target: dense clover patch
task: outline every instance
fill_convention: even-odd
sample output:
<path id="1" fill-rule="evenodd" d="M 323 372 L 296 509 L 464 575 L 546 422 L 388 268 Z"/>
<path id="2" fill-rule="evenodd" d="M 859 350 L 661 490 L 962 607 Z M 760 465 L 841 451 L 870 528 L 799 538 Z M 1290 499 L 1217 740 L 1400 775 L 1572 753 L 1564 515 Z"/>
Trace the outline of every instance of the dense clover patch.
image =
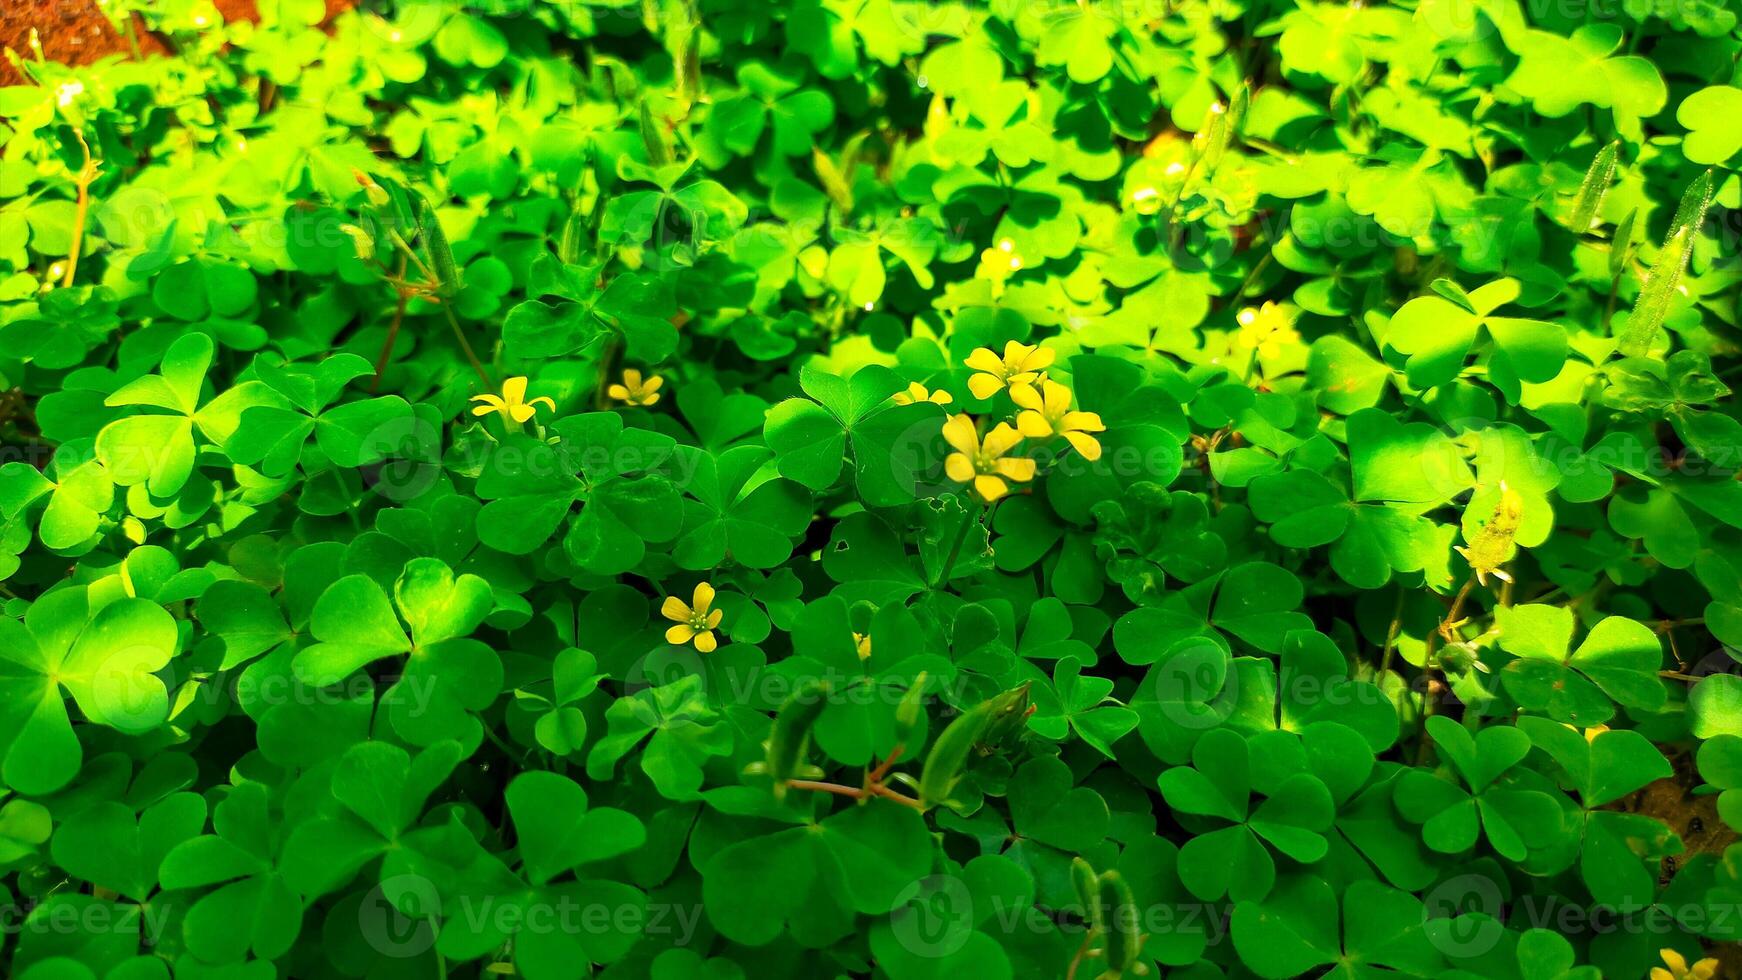
<path id="1" fill-rule="evenodd" d="M 1742 36 L 1733 10 L 1712 1 L 1558 7 L 1507 0 L 1287 3 L 1276 0 L 391 0 L 332 15 L 322 0 L 260 0 L 257 23 L 203 0 L 113 0 L 100 6 L 148 53 L 66 68 L 31 48 L 7 53 L 26 84 L 0 88 L 0 868 L 5 972 L 22 980 L 474 977 L 1283 978 L 1296 976 L 1705 980 L 1742 971 L 1742 421 L 1737 405 Z"/>

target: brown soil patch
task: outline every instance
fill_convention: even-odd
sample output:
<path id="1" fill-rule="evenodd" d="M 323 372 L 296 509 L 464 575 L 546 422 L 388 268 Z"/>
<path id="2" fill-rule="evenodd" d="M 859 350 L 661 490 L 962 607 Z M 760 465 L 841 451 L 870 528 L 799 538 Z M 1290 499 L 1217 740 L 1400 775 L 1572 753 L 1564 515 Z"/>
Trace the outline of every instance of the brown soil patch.
<path id="1" fill-rule="evenodd" d="M 27 60 L 31 59 L 30 34 L 35 29 L 47 59 L 69 64 L 87 64 L 109 54 L 130 52 L 128 42 L 91 0 L 5 0 L 0 6 L 0 48 L 9 48 Z M 0 64 L 0 84 L 19 84 L 22 80 L 9 58 Z M 157 38 L 144 35 L 139 37 L 141 52 L 161 53 L 165 48 Z"/>
<path id="2" fill-rule="evenodd" d="M 1701 853 L 1718 859 L 1726 849 L 1738 841 L 1738 834 L 1723 823 L 1716 810 L 1716 795 L 1694 795 L 1691 790 L 1703 782 L 1698 775 L 1693 753 L 1666 749 L 1666 755 L 1675 771 L 1673 776 L 1649 784 L 1635 793 L 1612 804 L 1611 808 L 1650 816 L 1662 822 L 1679 835 L 1685 846 L 1684 854 L 1664 860 L 1659 877 L 1660 884 L 1667 884 L 1681 864 Z M 1723 980 L 1742 978 L 1742 943 L 1709 943 L 1706 955 L 1717 958 L 1720 964 L 1718 975 Z"/>
<path id="3" fill-rule="evenodd" d="M 71 65 L 85 65 L 111 54 L 131 54 L 133 47 L 91 0 L 0 0 L 0 49 L 10 48 L 26 59 L 30 57 L 30 34 L 34 28 L 48 60 Z M 225 21 L 257 20 L 256 0 L 213 0 Z M 162 54 L 169 50 L 164 40 L 139 27 L 134 33 L 140 55 Z M 0 59 L 0 85 L 14 85 L 23 81 L 9 59 Z M 359 0 L 325 0 L 328 19 L 356 6 Z"/>

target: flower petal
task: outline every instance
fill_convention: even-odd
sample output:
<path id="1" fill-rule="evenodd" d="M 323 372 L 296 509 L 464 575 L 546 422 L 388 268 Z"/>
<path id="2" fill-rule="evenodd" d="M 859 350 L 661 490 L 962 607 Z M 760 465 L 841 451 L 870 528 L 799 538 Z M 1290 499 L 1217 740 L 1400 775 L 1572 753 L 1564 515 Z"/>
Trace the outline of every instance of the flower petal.
<path id="1" fill-rule="evenodd" d="M 1052 426 L 1039 411 L 1024 411 L 1018 417 L 1017 422 L 1018 430 L 1024 437 L 1037 439 L 1049 437 L 1054 433 Z"/>
<path id="2" fill-rule="evenodd" d="M 1044 395 L 1046 413 L 1050 416 L 1056 417 L 1061 415 L 1069 409 L 1072 397 L 1071 391 L 1064 385 L 1049 379 L 1042 383 Z"/>
<path id="3" fill-rule="evenodd" d="M 1004 388 L 1004 382 L 999 376 L 988 373 L 973 374 L 969 379 L 968 386 L 971 392 L 976 398 L 983 399 L 991 398 Z"/>
<path id="4" fill-rule="evenodd" d="M 705 621 L 706 626 L 711 629 L 718 627 L 723 618 L 723 611 L 716 609 L 709 613 Z"/>
<path id="5" fill-rule="evenodd" d="M 1033 479 L 1036 471 L 1036 463 L 1033 459 L 1021 458 L 1007 458 L 998 460 L 996 464 L 996 470 L 999 475 L 1018 482 L 1027 482 Z"/>
<path id="6" fill-rule="evenodd" d="M 661 607 L 661 613 L 664 617 L 674 621 L 683 622 L 687 621 L 691 615 L 690 607 L 675 595 L 667 595 Z"/>
<path id="7" fill-rule="evenodd" d="M 1003 373 L 1004 363 L 995 352 L 988 348 L 977 348 L 965 360 L 965 366 L 976 371 L 991 373 L 997 375 Z"/>
<path id="8" fill-rule="evenodd" d="M 682 644 L 687 642 L 696 635 L 696 631 L 687 623 L 678 623 L 668 628 L 665 635 L 667 642 L 674 644 Z"/>
<path id="9" fill-rule="evenodd" d="M 624 385 L 618 384 L 611 384 L 607 389 L 607 394 L 610 398 L 623 401 L 630 401 L 630 392 Z"/>
<path id="10" fill-rule="evenodd" d="M 503 383 L 502 396 L 505 401 L 511 404 L 518 404 L 523 401 L 527 388 L 528 380 L 524 375 L 507 379 Z"/>
<path id="11" fill-rule="evenodd" d="M 1066 432 L 1065 437 L 1068 443 L 1085 459 L 1091 461 L 1098 460 L 1102 454 L 1101 444 L 1091 436 L 1076 432 Z"/>
<path id="12" fill-rule="evenodd" d="M 1022 408 L 1034 411 L 1041 411 L 1044 407 L 1044 402 L 1041 395 L 1032 384 L 1023 383 L 1010 386 L 1010 395 L 1014 403 Z"/>
<path id="13" fill-rule="evenodd" d="M 1023 437 L 1021 433 L 1007 423 L 1000 422 L 994 429 L 985 436 L 982 444 L 984 452 L 995 457 L 1003 456 L 1020 443 Z"/>
<path id="14" fill-rule="evenodd" d="M 1008 487 L 1005 481 L 996 476 L 986 475 L 977 476 L 974 482 L 975 490 L 986 502 L 990 503 L 1005 495 L 1008 491 Z"/>
<path id="15" fill-rule="evenodd" d="M 694 638 L 694 645 L 699 652 L 709 653 L 717 649 L 717 639 L 711 631 L 704 631 L 697 634 Z"/>
<path id="16" fill-rule="evenodd" d="M 1099 432 L 1105 431 L 1105 426 L 1097 413 L 1075 411 L 1064 414 L 1062 421 L 1062 428 L 1068 431 Z"/>
<path id="17" fill-rule="evenodd" d="M 710 583 L 703 581 L 696 584 L 693 592 L 692 607 L 696 615 L 705 615 L 709 609 L 716 595 L 716 590 Z"/>
<path id="18" fill-rule="evenodd" d="M 959 414 L 948 419 L 942 428 L 942 435 L 947 443 L 960 452 L 970 457 L 979 454 L 980 444 L 973 420 L 964 414 Z"/>
<path id="19" fill-rule="evenodd" d="M 967 455 L 960 453 L 952 453 L 945 459 L 945 472 L 950 480 L 961 483 L 967 483 L 975 477 L 975 469 L 971 460 Z"/>

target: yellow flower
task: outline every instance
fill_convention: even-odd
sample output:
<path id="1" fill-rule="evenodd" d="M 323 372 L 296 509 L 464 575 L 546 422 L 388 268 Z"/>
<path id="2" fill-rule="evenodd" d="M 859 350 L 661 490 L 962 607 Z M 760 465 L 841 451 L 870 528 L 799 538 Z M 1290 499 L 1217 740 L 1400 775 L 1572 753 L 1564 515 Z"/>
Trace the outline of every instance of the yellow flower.
<path id="1" fill-rule="evenodd" d="M 1001 240 L 995 248 L 988 248 L 982 251 L 978 276 L 989 280 L 993 283 L 995 293 L 1001 292 L 1005 283 L 1023 267 L 1023 259 L 1015 250 L 1014 242 L 1009 237 Z"/>
<path id="2" fill-rule="evenodd" d="M 1266 301 L 1260 308 L 1245 308 L 1236 316 L 1239 324 L 1238 342 L 1242 346 L 1254 350 L 1260 358 L 1269 359 L 1278 356 L 1286 347 L 1298 344 L 1301 338 L 1293 326 L 1293 319 L 1285 308 L 1274 302 Z"/>
<path id="3" fill-rule="evenodd" d="M 952 403 L 953 397 L 948 391 L 944 390 L 931 391 L 919 382 L 912 382 L 905 391 L 895 394 L 892 400 L 898 405 L 908 405 L 918 403 L 929 402 L 940 405 L 946 405 Z"/>
<path id="4" fill-rule="evenodd" d="M 1106 431 L 1098 414 L 1071 410 L 1072 392 L 1064 385 L 1049 379 L 1041 379 L 1039 388 L 1031 384 L 1014 385 L 1011 389 L 1012 400 L 1023 409 L 1017 419 L 1017 426 L 1022 436 L 1038 439 L 1061 435 L 1086 459 L 1091 461 L 1099 459 L 1102 450 L 1098 440 L 1089 434 Z"/>
<path id="5" fill-rule="evenodd" d="M 635 369 L 625 369 L 622 374 L 621 382 L 612 384 L 607 389 L 607 396 L 632 406 L 650 406 L 658 402 L 661 396 L 658 391 L 665 381 L 661 376 L 653 375 L 644 380 L 640 371 Z"/>
<path id="6" fill-rule="evenodd" d="M 1651 970 L 1650 980 L 1711 980 L 1715 977 L 1720 964 L 1716 958 L 1709 957 L 1702 959 L 1690 966 L 1682 955 L 1674 949 L 1665 948 L 1660 950 L 1660 956 L 1668 968 L 1656 967 Z"/>
<path id="7" fill-rule="evenodd" d="M 1054 360 L 1057 353 L 1052 350 L 1010 341 L 1006 344 L 1002 358 L 989 348 L 978 348 L 967 357 L 965 364 L 976 372 L 969 379 L 969 388 L 976 398 L 988 398 L 1007 386 L 1032 383 Z"/>
<path id="8" fill-rule="evenodd" d="M 1018 457 L 1009 459 L 1005 457 L 1022 439 L 1021 434 L 1006 423 L 999 423 L 981 442 L 972 419 L 965 415 L 956 415 L 948 420 L 943 428 L 944 439 L 957 450 L 945 459 L 945 471 L 950 479 L 960 483 L 972 483 L 976 492 L 989 504 L 1009 492 L 1008 481 L 1025 482 L 1033 479 L 1036 467 L 1034 460 Z"/>
<path id="9" fill-rule="evenodd" d="M 537 397 L 528 402 L 525 398 L 528 382 L 527 377 L 513 377 L 504 381 L 501 395 L 483 394 L 471 397 L 470 401 L 483 403 L 472 409 L 472 415 L 482 417 L 496 412 L 518 425 L 532 418 L 536 412 L 536 406 L 542 402 L 554 412 L 556 408 L 554 401 L 547 397 Z"/>
<path id="10" fill-rule="evenodd" d="M 717 641 L 712 631 L 720 625 L 723 614 L 720 610 L 709 610 L 717 592 L 708 582 L 701 582 L 695 586 L 691 603 L 687 604 L 675 596 L 667 596 L 661 608 L 662 616 L 677 623 L 668 629 L 665 635 L 669 643 L 680 645 L 692 641 L 699 652 L 707 653 L 716 650 Z"/>
<path id="11" fill-rule="evenodd" d="M 852 635 L 856 652 L 862 661 L 870 658 L 872 650 L 871 643 L 871 638 L 866 634 L 855 632 Z"/>

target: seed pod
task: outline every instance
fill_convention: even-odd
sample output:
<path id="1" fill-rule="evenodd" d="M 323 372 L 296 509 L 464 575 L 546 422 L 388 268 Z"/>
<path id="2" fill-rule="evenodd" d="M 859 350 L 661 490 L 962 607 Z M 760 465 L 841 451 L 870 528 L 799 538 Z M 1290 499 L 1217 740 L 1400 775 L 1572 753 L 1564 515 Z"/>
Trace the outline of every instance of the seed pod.
<path id="1" fill-rule="evenodd" d="M 895 740 L 898 745 L 904 745 L 910 741 L 923 714 L 923 701 L 928 674 L 922 671 L 917 675 L 897 708 L 895 716 Z"/>
<path id="2" fill-rule="evenodd" d="M 1618 161 L 1620 141 L 1616 140 L 1604 147 L 1597 155 L 1588 169 L 1581 185 L 1571 219 L 1571 229 L 1576 233 L 1582 234 L 1592 227 L 1603 198 L 1614 179 Z"/>
<path id="3" fill-rule="evenodd" d="M 1609 274 L 1612 280 L 1618 280 L 1627 267 L 1634 251 L 1633 234 L 1639 209 L 1634 208 L 1617 224 L 1611 237 L 1608 264 Z"/>
<path id="4" fill-rule="evenodd" d="M 845 176 L 832 159 L 819 147 L 813 150 L 813 165 L 820 182 L 831 201 L 843 216 L 853 211 L 854 199 L 852 189 Z"/>
<path id="5" fill-rule="evenodd" d="M 458 293 L 462 285 L 461 277 L 447 239 L 433 208 L 426 199 L 412 191 L 415 201 L 417 222 L 419 235 L 423 240 L 431 260 L 432 270 L 440 280 L 438 291 L 442 296 L 452 296 Z"/>
<path id="6" fill-rule="evenodd" d="M 1098 933 L 1104 929 L 1099 881 L 1093 867 L 1081 857 L 1075 857 L 1071 865 L 1071 875 L 1073 886 L 1083 906 L 1087 929 L 1093 933 Z"/>
<path id="7" fill-rule="evenodd" d="M 1100 913 L 1106 932 L 1107 976 L 1119 977 L 1128 969 L 1141 973 L 1139 958 L 1144 938 L 1140 931 L 1138 911 L 1130 888 L 1117 871 L 1108 871 L 1101 874 L 1099 880 Z"/>
<path id="8" fill-rule="evenodd" d="M 643 101 L 640 105 L 639 114 L 639 124 L 642 138 L 651 164 L 656 168 L 664 166 L 672 162 L 672 148 L 647 102 Z"/>
<path id="9" fill-rule="evenodd" d="M 1035 709 L 1029 699 L 1030 683 L 1025 683 L 1004 692 L 987 701 L 988 715 L 978 743 L 988 750 L 996 747 L 1025 728 L 1027 720 Z"/>
<path id="10" fill-rule="evenodd" d="M 920 781 L 920 800 L 926 807 L 934 806 L 948 798 L 965 769 L 969 756 L 975 748 L 995 746 L 1024 725 L 1033 708 L 1029 701 L 1029 683 L 1001 693 L 967 711 L 952 722 L 937 738 L 923 765 Z"/>
<path id="11" fill-rule="evenodd" d="M 935 740 L 922 767 L 919 791 L 922 805 L 929 808 L 946 800 L 962 775 L 969 757 L 981 734 L 990 713 L 989 702 L 971 708 L 951 722 Z"/>
<path id="12" fill-rule="evenodd" d="M 826 682 L 812 678 L 800 685 L 778 710 L 766 744 L 766 769 L 773 782 L 773 793 L 778 800 L 784 798 L 787 781 L 793 778 L 803 763 L 811 729 L 828 703 L 829 686 Z"/>
<path id="13" fill-rule="evenodd" d="M 1713 195 L 1713 176 L 1709 169 L 1689 186 L 1677 210 L 1668 235 L 1653 265 L 1648 279 L 1636 303 L 1619 345 L 1620 352 L 1625 356 L 1645 356 L 1667 316 L 1672 301 L 1691 255 Z"/>

